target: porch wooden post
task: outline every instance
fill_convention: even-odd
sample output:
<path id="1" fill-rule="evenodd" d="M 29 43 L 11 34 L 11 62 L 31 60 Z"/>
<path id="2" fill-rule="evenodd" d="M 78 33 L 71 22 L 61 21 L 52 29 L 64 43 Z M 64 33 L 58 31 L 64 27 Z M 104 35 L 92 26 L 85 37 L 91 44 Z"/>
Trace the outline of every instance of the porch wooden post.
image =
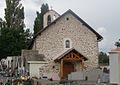
<path id="1" fill-rule="evenodd" d="M 80 72 L 82 68 L 81 61 L 80 59 L 80 61 Z"/>
<path id="2" fill-rule="evenodd" d="M 63 59 L 61 59 L 60 69 L 61 75 L 61 79 L 63 79 Z"/>
<path id="3" fill-rule="evenodd" d="M 80 66 L 81 71 L 83 71 L 84 68 L 83 63 L 83 59 L 81 59 Z"/>

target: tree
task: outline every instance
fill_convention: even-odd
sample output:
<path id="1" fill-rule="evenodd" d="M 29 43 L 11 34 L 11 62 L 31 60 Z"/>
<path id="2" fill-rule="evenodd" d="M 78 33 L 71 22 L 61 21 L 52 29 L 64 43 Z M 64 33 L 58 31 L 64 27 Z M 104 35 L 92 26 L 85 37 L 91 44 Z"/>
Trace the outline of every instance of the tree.
<path id="1" fill-rule="evenodd" d="M 109 64 L 109 57 L 106 53 L 102 52 L 100 52 L 99 55 L 99 64 Z"/>
<path id="2" fill-rule="evenodd" d="M 24 26 L 25 26 L 24 23 L 24 8 L 20 2 L 22 0 L 6 0 L 5 16 L 6 23 L 6 27 L 10 29 L 19 29 L 23 30 Z"/>
<path id="3" fill-rule="evenodd" d="M 3 26 L 3 21 L 1 17 L 0 20 L 0 37 L 1 35 L 1 29 Z"/>
<path id="4" fill-rule="evenodd" d="M 25 32 L 24 27 L 25 27 L 24 22 L 24 7 L 23 7 L 21 3 L 20 5 L 20 0 L 6 0 L 5 16 L 5 20 L 4 23 L 5 21 L 4 27 L 3 25 L 1 29 L 0 44 L 0 59 L 4 58 L 8 56 L 17 56 L 21 54 L 21 50 L 24 49 L 26 49 L 27 48 L 29 43 L 31 40 L 31 35 L 29 30 L 27 29 Z"/>
<path id="5" fill-rule="evenodd" d="M 43 17 L 45 13 L 49 10 L 48 4 L 42 4 L 41 9 L 41 13 L 37 12 L 39 11 L 36 12 L 37 16 L 34 22 L 34 35 L 40 30 L 43 28 Z"/>
<path id="6" fill-rule="evenodd" d="M 120 38 L 116 43 L 115 41 L 115 46 L 118 47 L 120 47 Z"/>
<path id="7" fill-rule="evenodd" d="M 0 20 L 0 31 L 3 26 L 3 21 L 1 17 Z"/>
<path id="8" fill-rule="evenodd" d="M 42 30 L 43 25 L 42 27 L 42 18 L 40 17 L 42 17 L 40 13 L 38 12 L 36 12 L 37 16 L 34 22 L 34 36 L 41 28 Z"/>
<path id="9" fill-rule="evenodd" d="M 1 35 L 1 29 L 4 28 L 5 28 L 5 23 L 2 19 L 1 17 L 0 20 L 0 37 Z"/>

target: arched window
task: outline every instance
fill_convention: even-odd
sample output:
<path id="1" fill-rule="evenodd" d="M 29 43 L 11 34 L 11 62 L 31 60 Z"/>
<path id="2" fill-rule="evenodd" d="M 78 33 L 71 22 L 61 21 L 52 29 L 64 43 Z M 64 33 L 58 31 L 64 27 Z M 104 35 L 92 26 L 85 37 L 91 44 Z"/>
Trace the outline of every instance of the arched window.
<path id="1" fill-rule="evenodd" d="M 53 20 L 57 19 L 56 18 L 55 14 L 53 17 Z"/>
<path id="2" fill-rule="evenodd" d="M 70 40 L 66 40 L 65 42 L 65 46 L 66 48 L 70 48 Z"/>
<path id="3" fill-rule="evenodd" d="M 48 26 L 51 22 L 51 17 L 52 16 L 48 15 L 47 20 L 47 24 Z"/>

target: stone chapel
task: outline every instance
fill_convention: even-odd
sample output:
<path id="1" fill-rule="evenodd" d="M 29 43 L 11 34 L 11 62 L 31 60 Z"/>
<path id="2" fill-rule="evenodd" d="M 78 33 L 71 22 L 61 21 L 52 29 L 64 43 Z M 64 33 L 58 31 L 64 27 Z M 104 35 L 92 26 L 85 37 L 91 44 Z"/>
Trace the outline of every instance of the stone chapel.
<path id="1" fill-rule="evenodd" d="M 47 64 L 46 64 L 40 68 L 39 67 L 40 73 L 40 75 L 43 75 L 43 73 L 49 74 L 53 74 L 57 75 L 60 79 L 64 79 L 68 77 L 68 73 L 69 74 L 72 72 L 81 72 L 85 70 L 89 70 L 89 69 L 98 67 L 98 50 L 99 52 L 98 43 L 104 38 L 99 34 L 90 26 L 84 21 L 76 14 L 73 11 L 69 10 L 65 12 L 65 13 L 61 15 L 57 13 L 57 12 L 53 10 L 49 10 L 48 12 L 44 14 L 44 22 L 43 24 L 44 28 L 37 33 L 33 38 L 32 42 L 30 46 L 32 50 L 37 50 L 39 53 L 44 55 L 44 59 L 49 63 Z"/>

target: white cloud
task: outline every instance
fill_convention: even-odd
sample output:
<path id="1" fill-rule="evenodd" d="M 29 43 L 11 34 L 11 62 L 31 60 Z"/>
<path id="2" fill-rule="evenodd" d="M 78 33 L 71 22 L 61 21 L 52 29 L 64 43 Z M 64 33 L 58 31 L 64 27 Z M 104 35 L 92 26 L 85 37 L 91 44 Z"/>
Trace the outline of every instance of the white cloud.
<path id="1" fill-rule="evenodd" d="M 103 50 L 104 52 L 108 41 L 107 38 L 107 31 L 105 27 L 99 27 L 98 29 L 97 27 L 97 32 L 102 35 L 103 39 L 99 44 L 100 50 L 101 52 Z"/>
<path id="2" fill-rule="evenodd" d="M 99 27 L 98 29 L 97 27 L 97 32 L 102 35 L 103 39 L 100 43 L 99 41 L 99 49 L 100 51 L 109 52 L 112 48 L 116 47 L 114 46 L 115 40 L 108 30 L 106 29 L 108 28 L 103 27 Z"/>
<path id="3" fill-rule="evenodd" d="M 25 9 L 25 20 L 26 28 L 30 28 L 31 31 L 33 31 L 33 26 L 36 15 L 36 11 L 40 11 L 41 4 L 43 3 L 43 0 L 22 0 L 22 3 Z"/>
<path id="4" fill-rule="evenodd" d="M 102 27 L 99 27 L 98 29 L 97 27 L 97 32 L 101 34 L 105 34 L 107 31 L 106 32 L 106 28 Z"/>
<path id="5" fill-rule="evenodd" d="M 4 18 L 4 12 L 5 4 L 5 0 L 0 0 L 0 17 L 3 18 Z"/>

